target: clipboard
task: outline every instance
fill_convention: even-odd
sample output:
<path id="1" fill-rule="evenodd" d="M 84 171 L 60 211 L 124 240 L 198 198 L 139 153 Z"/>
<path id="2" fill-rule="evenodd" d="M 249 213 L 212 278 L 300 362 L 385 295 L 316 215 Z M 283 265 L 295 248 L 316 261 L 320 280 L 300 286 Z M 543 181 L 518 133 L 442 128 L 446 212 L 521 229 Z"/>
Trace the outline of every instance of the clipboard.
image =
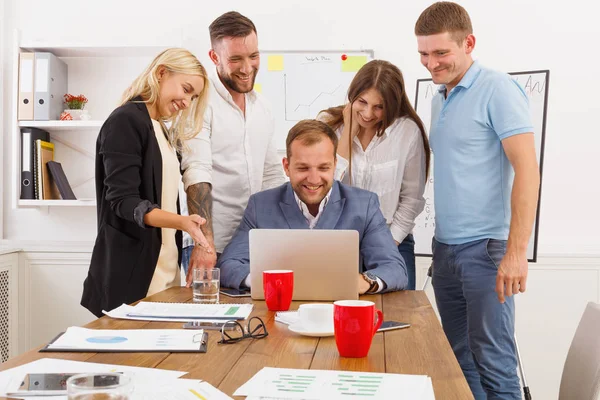
<path id="1" fill-rule="evenodd" d="M 194 343 L 199 343 L 198 349 L 190 350 L 174 349 L 167 346 L 163 348 L 157 349 L 101 349 L 91 346 L 88 348 L 79 348 L 67 347 L 63 348 L 49 347 L 56 342 L 66 332 L 61 332 L 38 352 L 77 352 L 100 353 L 163 353 L 167 352 L 174 353 L 206 353 L 208 344 L 208 332 L 197 333 L 194 337 Z"/>

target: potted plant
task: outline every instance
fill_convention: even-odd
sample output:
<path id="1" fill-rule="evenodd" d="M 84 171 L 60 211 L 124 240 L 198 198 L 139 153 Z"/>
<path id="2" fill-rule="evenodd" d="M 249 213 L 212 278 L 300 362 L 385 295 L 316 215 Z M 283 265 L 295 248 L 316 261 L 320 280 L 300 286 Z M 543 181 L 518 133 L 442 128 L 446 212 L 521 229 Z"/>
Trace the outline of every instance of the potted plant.
<path id="1" fill-rule="evenodd" d="M 77 96 L 70 94 L 64 94 L 64 101 L 67 107 L 61 116 L 61 119 L 67 119 L 62 117 L 68 114 L 75 120 L 89 120 L 90 116 L 88 112 L 84 108 L 88 100 L 83 94 L 77 95 Z"/>

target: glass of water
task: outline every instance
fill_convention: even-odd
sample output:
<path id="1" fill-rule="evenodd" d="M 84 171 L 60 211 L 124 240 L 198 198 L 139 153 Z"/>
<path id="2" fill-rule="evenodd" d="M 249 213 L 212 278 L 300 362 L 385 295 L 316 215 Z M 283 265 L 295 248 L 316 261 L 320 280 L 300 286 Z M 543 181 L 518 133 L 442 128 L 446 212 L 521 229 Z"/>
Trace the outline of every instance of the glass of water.
<path id="1" fill-rule="evenodd" d="M 214 304 L 219 303 L 220 277 L 220 270 L 216 268 L 211 269 L 201 268 L 196 268 L 193 272 L 193 301 L 196 302 L 210 304 Z"/>
<path id="2" fill-rule="evenodd" d="M 131 378 L 127 375 L 116 373 L 88 373 L 75 375 L 69 378 L 66 383 L 67 389 L 67 395 L 69 400 L 129 400 L 133 389 L 133 384 Z"/>

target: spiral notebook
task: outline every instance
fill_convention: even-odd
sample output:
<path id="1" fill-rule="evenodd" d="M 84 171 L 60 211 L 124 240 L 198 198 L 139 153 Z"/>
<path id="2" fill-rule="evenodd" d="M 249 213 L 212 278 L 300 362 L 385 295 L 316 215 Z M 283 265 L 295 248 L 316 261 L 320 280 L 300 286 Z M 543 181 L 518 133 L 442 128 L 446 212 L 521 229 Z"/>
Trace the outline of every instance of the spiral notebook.
<path id="1" fill-rule="evenodd" d="M 207 352 L 207 334 L 202 330 L 170 329 L 121 329 L 117 330 L 97 329 L 91 329 L 80 327 L 70 327 L 58 336 L 39 352 L 202 352 Z"/>
<path id="2" fill-rule="evenodd" d="M 248 318 L 253 309 L 253 304 L 213 304 L 179 303 L 145 302 L 140 302 L 134 306 L 123 305 L 109 312 L 103 311 L 103 313 L 113 318 L 162 321 L 181 322 L 196 320 L 212 320 L 216 321 L 231 320 L 242 320 Z"/>

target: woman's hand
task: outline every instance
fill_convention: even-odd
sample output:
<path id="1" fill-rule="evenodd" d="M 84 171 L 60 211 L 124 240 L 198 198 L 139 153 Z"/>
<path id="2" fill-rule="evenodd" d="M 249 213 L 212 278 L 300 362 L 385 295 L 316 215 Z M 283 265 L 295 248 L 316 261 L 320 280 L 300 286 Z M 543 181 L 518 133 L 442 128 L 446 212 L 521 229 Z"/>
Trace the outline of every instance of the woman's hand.
<path id="1" fill-rule="evenodd" d="M 353 103 L 348 103 L 344 108 L 343 113 L 344 127 L 350 134 L 352 139 L 357 136 L 360 130 L 360 126 L 358 123 L 358 116 L 356 111 L 352 107 Z"/>
<path id="2" fill-rule="evenodd" d="M 207 253 L 212 253 L 212 248 L 205 237 L 201 230 L 201 226 L 206 223 L 206 220 L 198 215 L 194 214 L 189 216 L 182 216 L 183 220 L 182 225 L 182 230 L 188 233 L 196 244 L 204 248 Z"/>

